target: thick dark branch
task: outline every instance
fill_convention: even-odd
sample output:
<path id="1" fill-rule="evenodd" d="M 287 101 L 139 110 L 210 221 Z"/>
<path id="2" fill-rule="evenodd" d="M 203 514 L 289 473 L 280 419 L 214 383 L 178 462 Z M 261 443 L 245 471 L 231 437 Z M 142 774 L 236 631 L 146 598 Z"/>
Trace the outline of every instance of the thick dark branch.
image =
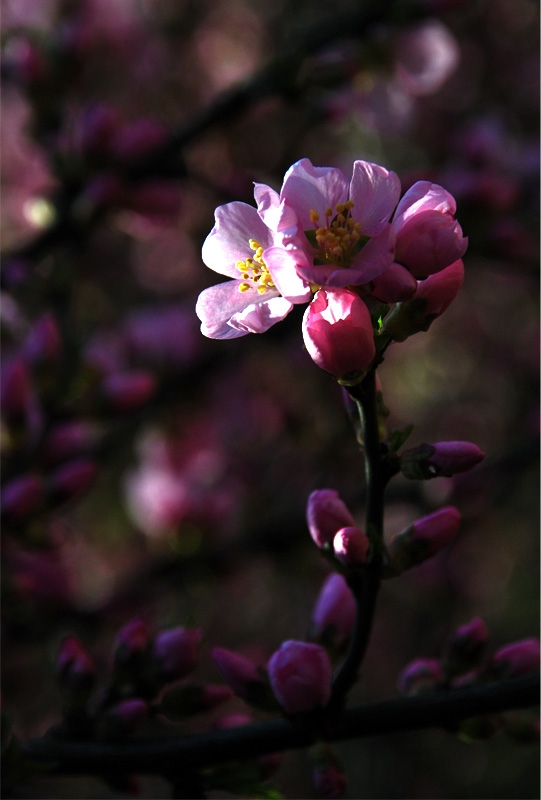
<path id="1" fill-rule="evenodd" d="M 298 725 L 284 719 L 274 719 L 256 724 L 164 741 L 134 742 L 121 744 L 64 742 L 46 737 L 21 744 L 22 754 L 27 759 L 54 762 L 56 774 L 86 774 L 127 773 L 172 775 L 217 764 L 253 758 L 266 754 L 309 746 L 317 739 L 335 741 L 435 727 L 445 727 L 466 718 L 537 705 L 539 701 L 539 675 L 532 675 L 485 685 L 376 703 L 347 710 L 315 727 Z"/>

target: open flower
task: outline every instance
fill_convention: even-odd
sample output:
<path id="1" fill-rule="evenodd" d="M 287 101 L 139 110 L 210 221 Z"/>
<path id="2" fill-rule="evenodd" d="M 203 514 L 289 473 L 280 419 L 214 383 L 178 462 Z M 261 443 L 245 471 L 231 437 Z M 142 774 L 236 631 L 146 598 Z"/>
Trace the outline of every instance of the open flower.
<path id="1" fill-rule="evenodd" d="M 298 256 L 296 269 L 299 276 L 313 284 L 336 288 L 365 284 L 380 275 L 392 264 L 394 238 L 388 221 L 400 195 L 400 181 L 395 173 L 373 163 L 358 160 L 354 162 L 351 182 L 340 169 L 329 167 L 314 167 L 309 159 L 305 158 L 292 165 L 285 175 L 280 195 L 267 187 L 259 185 L 255 193 L 259 211 L 266 223 L 276 225 L 287 238 L 288 245 L 304 252 L 304 258 Z M 294 235 L 295 215 L 297 219 L 297 233 Z"/>
<path id="2" fill-rule="evenodd" d="M 227 339 L 239 337 L 251 333 L 261 333 L 286 316 L 293 309 L 293 304 L 308 301 L 311 296 L 310 286 L 296 272 L 294 255 L 282 248 L 283 236 L 266 225 L 254 207 L 241 202 L 232 202 L 217 208 L 215 214 L 215 226 L 203 244 L 202 257 L 206 265 L 215 271 L 234 279 L 205 289 L 199 296 L 196 306 L 196 312 L 202 323 L 201 332 L 210 338 Z M 269 247 L 273 251 L 266 257 Z"/>

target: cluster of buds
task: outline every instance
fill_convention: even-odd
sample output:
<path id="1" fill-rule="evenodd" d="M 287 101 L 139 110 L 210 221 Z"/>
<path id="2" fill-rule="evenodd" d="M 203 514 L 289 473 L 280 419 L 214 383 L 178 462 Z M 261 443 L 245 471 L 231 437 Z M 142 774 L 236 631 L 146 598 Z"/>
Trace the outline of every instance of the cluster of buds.
<path id="1" fill-rule="evenodd" d="M 540 643 L 538 639 L 530 638 L 514 642 L 500 648 L 492 654 L 488 654 L 488 631 L 482 618 L 475 618 L 470 622 L 457 628 L 447 641 L 440 658 L 418 658 L 407 665 L 399 675 L 397 686 L 400 693 L 411 696 L 422 693 L 482 684 L 492 681 L 538 673 L 540 665 Z M 514 713 L 486 718 L 474 718 L 466 720 L 457 725 L 456 732 L 462 738 L 469 741 L 488 738 L 502 728 L 516 739 L 530 741 L 539 736 L 539 720 L 523 714 Z"/>
<path id="2" fill-rule="evenodd" d="M 257 664 L 243 656 L 222 648 L 214 648 L 212 655 L 225 681 L 237 695 L 252 705 L 263 709 L 276 711 L 281 708 L 288 714 L 300 714 L 324 708 L 330 700 L 332 669 L 330 659 L 325 649 L 314 643 L 290 640 L 283 643 L 279 649 L 273 653 L 265 666 Z"/>
<path id="3" fill-rule="evenodd" d="M 180 627 L 163 630 L 153 634 L 143 619 L 132 619 L 120 630 L 115 639 L 111 670 L 108 683 L 96 692 L 95 687 L 97 672 L 95 662 L 76 637 L 70 636 L 62 640 L 56 660 L 56 675 L 63 698 L 65 734 L 71 736 L 95 737 L 99 739 L 118 739 L 130 734 L 150 717 L 159 714 L 176 721 L 214 708 L 231 697 L 232 692 L 225 686 L 188 684 L 184 681 L 198 666 L 201 632 L 195 628 Z"/>
<path id="4" fill-rule="evenodd" d="M 337 491 L 330 489 L 314 490 L 308 498 L 307 507 L 307 521 L 309 530 L 313 540 L 321 549 L 334 556 L 336 560 L 345 567 L 361 567 L 368 562 L 370 555 L 370 541 L 365 532 L 355 526 L 355 521 L 351 513 Z"/>

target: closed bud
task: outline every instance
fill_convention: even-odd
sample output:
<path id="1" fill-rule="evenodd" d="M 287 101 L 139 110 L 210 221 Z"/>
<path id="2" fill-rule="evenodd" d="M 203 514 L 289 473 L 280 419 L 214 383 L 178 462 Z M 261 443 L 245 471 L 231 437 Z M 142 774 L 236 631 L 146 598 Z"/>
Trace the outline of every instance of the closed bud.
<path id="1" fill-rule="evenodd" d="M 456 630 L 447 643 L 444 654 L 443 661 L 444 668 L 447 676 L 452 677 L 466 673 L 479 666 L 485 655 L 488 643 L 488 634 L 486 626 L 481 618 L 475 618 L 468 624 L 460 627 Z"/>
<path id="2" fill-rule="evenodd" d="M 2 518 L 7 521 L 15 522 L 19 522 L 25 519 L 38 510 L 43 500 L 44 494 L 43 480 L 40 476 L 33 474 L 27 474 L 9 481 L 3 488 L 1 495 L 1 508 Z"/>
<path id="3" fill-rule="evenodd" d="M 315 543 L 320 547 L 331 544 L 338 530 L 345 527 L 354 526 L 354 520 L 346 505 L 339 496 L 337 491 L 330 489 L 314 490 L 308 498 L 307 509 L 307 522 L 310 533 Z"/>
<path id="4" fill-rule="evenodd" d="M 265 702 L 268 692 L 268 686 L 262 675 L 262 670 L 253 662 L 243 656 L 223 648 L 213 648 L 212 656 L 225 681 L 237 695 L 253 705 L 260 705 Z"/>
<path id="5" fill-rule="evenodd" d="M 390 266 L 378 277 L 373 280 L 371 294 L 384 303 L 391 303 L 404 301 L 410 299 L 415 293 L 417 286 L 417 281 L 409 270 L 403 266 L 395 263 Z"/>
<path id="6" fill-rule="evenodd" d="M 462 518 L 458 510 L 452 506 L 447 506 L 417 521 L 408 528 L 392 538 L 387 550 L 389 559 L 388 568 L 388 576 L 393 577 L 400 574 L 406 570 L 425 561 L 436 554 L 451 542 L 457 534 Z"/>
<path id="7" fill-rule="evenodd" d="M 410 300 L 398 304 L 395 308 L 386 318 L 384 324 L 384 330 L 392 335 L 393 339 L 398 342 L 404 341 L 410 336 L 422 331 L 428 330 L 433 320 L 444 312 L 455 298 L 462 285 L 464 278 L 464 268 L 462 260 L 458 260 L 444 269 L 418 282 L 416 292 Z"/>
<path id="8" fill-rule="evenodd" d="M 433 689 L 444 680 L 444 673 L 439 660 L 433 659 L 424 659 L 420 658 L 410 662 L 400 674 L 396 684 L 399 692 L 406 695 L 411 696 Z"/>
<path id="9" fill-rule="evenodd" d="M 111 408 L 115 411 L 120 412 L 130 411 L 139 408 L 148 402 L 155 392 L 156 386 L 156 379 L 151 373 L 144 371 L 136 371 L 123 373 L 115 373 L 106 377 L 102 385 L 102 392 Z"/>
<path id="10" fill-rule="evenodd" d="M 98 736 L 101 738 L 112 739 L 121 738 L 130 734 L 148 717 L 150 709 L 148 703 L 142 699 L 138 698 L 130 698 L 119 703 L 106 711 L 98 725 Z"/>
<path id="11" fill-rule="evenodd" d="M 354 292 L 347 289 L 320 289 L 305 311 L 302 327 L 304 342 L 309 354 L 318 366 L 345 383 L 360 382 L 375 355 L 375 346 L 373 330 L 370 314 L 364 301 Z"/>
<path id="12" fill-rule="evenodd" d="M 361 566 L 367 563 L 370 546 L 369 540 L 365 532 L 358 528 L 350 526 L 340 529 L 336 534 L 333 541 L 334 552 L 337 559 L 344 565 L 350 567 L 356 567 Z"/>
<path id="13" fill-rule="evenodd" d="M 517 677 L 538 672 L 540 667 L 540 643 L 538 639 L 534 638 L 529 638 L 512 643 L 500 649 L 493 655 L 487 670 L 492 675 L 500 677 Z"/>
<path id="14" fill-rule="evenodd" d="M 56 470 L 51 476 L 49 483 L 49 492 L 55 502 L 62 502 L 73 499 L 83 494 L 89 489 L 95 478 L 98 470 L 98 465 L 93 460 L 81 458 L 68 462 Z"/>
<path id="15" fill-rule="evenodd" d="M 94 450 L 99 440 L 100 433 L 98 427 L 92 423 L 82 420 L 73 420 L 68 422 L 60 423 L 52 428 L 45 441 L 44 450 L 46 458 L 49 463 L 56 463 L 88 454 Z"/>
<path id="16" fill-rule="evenodd" d="M 449 477 L 455 474 L 465 472 L 473 468 L 484 459 L 484 453 L 473 443 L 456 441 L 448 441 L 431 444 L 422 444 L 406 451 L 400 456 L 400 469 L 406 478 L 415 479 L 428 479 L 441 476 Z"/>
<path id="17" fill-rule="evenodd" d="M 198 663 L 199 647 L 202 636 L 200 629 L 178 627 L 173 629 L 161 631 L 154 639 L 152 646 L 152 657 L 157 668 L 160 679 L 167 682 L 176 680 L 184 677 L 194 670 Z"/>
<path id="18" fill-rule="evenodd" d="M 55 669 L 57 679 L 61 687 L 66 690 L 90 690 L 94 683 L 96 675 L 96 668 L 93 660 L 75 636 L 68 636 L 62 641 L 56 658 Z"/>
<path id="19" fill-rule="evenodd" d="M 115 638 L 114 653 L 115 663 L 122 665 L 128 664 L 134 660 L 138 660 L 148 651 L 150 644 L 150 630 L 147 624 L 144 620 L 138 618 L 134 618 L 124 625 Z"/>
<path id="20" fill-rule="evenodd" d="M 305 712 L 326 706 L 330 700 L 331 690 L 332 667 L 327 652 L 317 644 L 289 640 L 285 642 L 271 657 L 268 663 L 268 672 L 271 686 L 276 697 L 285 711 L 292 714 Z"/>
<path id="21" fill-rule="evenodd" d="M 325 644 L 339 648 L 343 646 L 349 638 L 354 624 L 356 609 L 355 599 L 344 577 L 338 573 L 332 573 L 327 578 L 322 588 L 313 612 L 311 633 L 312 637 Z"/>

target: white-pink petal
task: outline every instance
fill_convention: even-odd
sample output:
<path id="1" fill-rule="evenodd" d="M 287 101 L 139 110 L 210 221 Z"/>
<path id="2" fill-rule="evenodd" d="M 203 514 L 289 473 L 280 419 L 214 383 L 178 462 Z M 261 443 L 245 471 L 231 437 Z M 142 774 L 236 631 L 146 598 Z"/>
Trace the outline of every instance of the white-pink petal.
<path id="1" fill-rule="evenodd" d="M 294 250 L 285 250 L 280 247 L 273 247 L 264 251 L 263 257 L 271 273 L 275 285 L 282 296 L 292 303 L 308 302 L 311 298 L 310 284 L 297 273 L 297 266 L 307 266 L 308 262 L 306 256 L 302 251 Z"/>
<path id="2" fill-rule="evenodd" d="M 418 181 L 404 194 L 397 207 L 392 224 L 393 230 L 398 231 L 410 217 L 422 211 L 436 211 L 453 215 L 456 211 L 456 203 L 454 197 L 442 187 L 427 181 Z"/>
<path id="3" fill-rule="evenodd" d="M 314 167 L 309 159 L 305 158 L 292 165 L 285 175 L 280 196 L 295 212 L 303 229 L 310 230 L 315 227 L 310 217 L 310 210 L 314 210 L 320 215 L 320 224 L 324 224 L 326 207 L 330 206 L 334 209 L 337 203 L 344 203 L 348 198 L 349 182 L 343 172 L 339 168 L 325 167 Z"/>
<path id="4" fill-rule="evenodd" d="M 298 224 L 297 216 L 293 210 L 286 202 L 281 200 L 280 196 L 276 191 L 264 184 L 256 184 L 254 186 L 254 195 L 258 208 L 258 212 L 261 218 L 268 227 L 273 231 L 286 234 L 295 232 Z"/>
<path id="5" fill-rule="evenodd" d="M 374 163 L 358 160 L 354 162 L 350 191 L 350 198 L 355 204 L 352 210 L 352 215 L 356 222 L 361 222 L 361 235 L 377 236 L 383 231 L 394 209 L 398 202 L 401 188 L 399 179 L 396 173 Z"/>
<path id="6" fill-rule="evenodd" d="M 257 303 L 252 304 L 247 307 L 233 316 L 230 321 L 230 325 L 241 332 L 241 335 L 249 333 L 263 333 L 276 323 L 282 320 L 293 309 L 293 304 L 284 298 L 275 296 Z"/>
<path id="7" fill-rule="evenodd" d="M 265 248 L 273 244 L 273 235 L 260 217 L 256 209 L 248 204 L 236 201 L 218 207 L 215 212 L 215 225 L 203 244 L 202 257 L 205 264 L 216 272 L 232 277 L 237 277 L 239 273 L 236 267 L 236 262 L 254 256 L 249 244 L 250 239 L 256 240 Z"/>
<path id="8" fill-rule="evenodd" d="M 231 318 L 256 302 L 264 302 L 262 297 L 254 287 L 241 294 L 239 287 L 242 281 L 234 280 L 208 287 L 199 295 L 196 305 L 196 313 L 201 322 L 201 332 L 209 338 L 220 339 L 236 338 L 250 332 L 239 327 L 230 325 Z M 277 291 L 270 289 L 267 293 L 267 297 L 277 296 Z"/>

